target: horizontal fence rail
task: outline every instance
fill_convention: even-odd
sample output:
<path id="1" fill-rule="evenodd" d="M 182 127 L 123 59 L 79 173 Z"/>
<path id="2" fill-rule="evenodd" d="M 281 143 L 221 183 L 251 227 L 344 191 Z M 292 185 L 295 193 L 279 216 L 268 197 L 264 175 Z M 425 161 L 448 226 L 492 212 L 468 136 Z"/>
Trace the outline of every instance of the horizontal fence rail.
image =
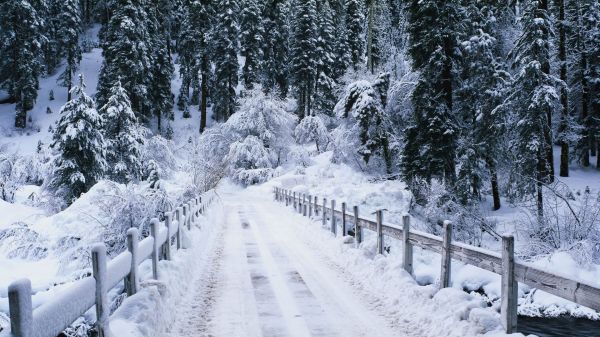
<path id="1" fill-rule="evenodd" d="M 355 224 L 354 231 L 355 241 L 358 246 L 363 239 L 363 230 L 367 229 L 376 233 L 378 254 L 383 254 L 385 237 L 397 239 L 403 243 L 403 267 L 409 274 L 413 273 L 413 247 L 419 247 L 442 255 L 440 279 L 440 288 L 450 286 L 451 264 L 452 259 L 501 275 L 501 315 L 503 327 L 507 333 L 516 332 L 518 295 L 518 282 L 522 283 L 600 312 L 600 289 L 596 287 L 542 270 L 523 262 L 516 262 L 514 255 L 514 238 L 508 234 L 502 237 L 502 253 L 498 253 L 459 242 L 452 242 L 452 224 L 445 221 L 442 237 L 416 230 L 410 229 L 410 216 L 404 215 L 402 227 L 383 223 L 383 215 L 381 210 L 376 212 L 376 220 L 360 218 L 358 206 L 353 206 L 351 214 L 347 210 L 345 202 L 339 210 L 335 208 L 336 202 L 332 199 L 329 208 L 326 197 L 319 206 L 317 196 L 295 192 L 281 188 L 274 188 L 275 200 L 290 205 L 300 213 L 306 215 L 303 209 L 309 207 L 309 214 L 321 215 L 322 226 L 325 227 L 328 220 L 331 224 L 330 231 L 336 235 L 338 218 L 342 224 L 342 235 L 347 235 L 346 221 Z"/>
<path id="2" fill-rule="evenodd" d="M 92 277 L 87 277 L 73 282 L 52 298 L 33 310 L 31 284 L 29 280 L 24 279 L 13 282 L 8 288 L 10 319 L 10 331 L 0 332 L 0 337 L 56 337 L 91 308 L 95 306 L 97 319 L 95 326 L 98 337 L 108 337 L 109 316 L 108 291 L 123 282 L 128 296 L 134 295 L 139 289 L 138 266 L 147 259 L 152 259 L 152 276 L 156 281 L 159 277 L 158 263 L 159 259 L 172 260 L 172 245 L 179 249 L 184 248 L 182 232 L 191 230 L 192 225 L 196 225 L 199 217 L 214 200 L 214 192 L 207 192 L 201 197 L 194 198 L 176 208 L 173 212 L 166 212 L 162 222 L 157 219 L 152 219 L 150 225 L 151 235 L 138 242 L 139 233 L 137 228 L 132 228 L 127 231 L 127 249 L 108 262 L 105 244 L 96 244 L 91 248 L 92 264 Z"/>

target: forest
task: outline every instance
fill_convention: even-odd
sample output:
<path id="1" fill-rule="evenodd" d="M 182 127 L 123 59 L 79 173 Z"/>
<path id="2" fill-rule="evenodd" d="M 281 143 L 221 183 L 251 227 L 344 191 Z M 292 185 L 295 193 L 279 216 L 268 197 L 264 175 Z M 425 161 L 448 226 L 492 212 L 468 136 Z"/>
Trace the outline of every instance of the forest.
<path id="1" fill-rule="evenodd" d="M 497 247 L 501 230 L 521 232 L 518 255 L 529 260 L 565 251 L 582 266 L 600 265 L 600 2 L 596 0 L 28 0 L 2 0 L 0 10 L 0 198 L 9 205 L 22 203 L 58 215 L 84 199 L 94 188 L 115 197 L 100 204 L 105 225 L 102 237 L 118 251 L 125 245 L 117 236 L 131 226 L 147 227 L 148 214 L 161 215 L 173 202 L 212 189 L 226 180 L 242 186 L 261 184 L 285 175 L 302 176 L 318 165 L 323 171 L 313 184 L 327 184 L 327 165 L 347 166 L 365 191 L 392 182 L 411 195 L 409 203 L 393 213 L 408 212 L 420 219 L 419 227 L 439 235 L 443 220 L 453 220 L 456 239 L 480 246 Z M 385 205 L 395 204 L 395 194 L 388 194 Z"/>

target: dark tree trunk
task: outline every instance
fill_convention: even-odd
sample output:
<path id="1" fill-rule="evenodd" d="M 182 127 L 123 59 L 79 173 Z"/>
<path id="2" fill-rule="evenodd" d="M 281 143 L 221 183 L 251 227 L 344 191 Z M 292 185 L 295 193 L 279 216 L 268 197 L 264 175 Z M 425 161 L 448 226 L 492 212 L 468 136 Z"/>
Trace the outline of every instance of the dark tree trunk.
<path id="1" fill-rule="evenodd" d="M 553 182 L 555 173 L 554 166 L 554 162 L 552 132 L 552 110 L 553 109 L 549 108 L 546 113 L 546 126 L 544 132 L 543 137 L 545 141 L 545 165 L 543 179 L 544 182 Z M 550 74 L 550 55 L 545 55 L 545 59 L 541 63 L 542 71 L 546 74 Z M 548 12 L 548 4 L 547 0 L 538 0 L 538 9 L 544 11 Z M 549 36 L 546 38 L 550 38 Z"/>
<path id="2" fill-rule="evenodd" d="M 208 91 L 208 75 L 204 70 L 202 74 L 201 89 L 201 93 L 200 116 L 200 133 L 203 133 L 206 127 L 207 121 L 207 113 Z"/>
<path id="3" fill-rule="evenodd" d="M 446 56 L 446 60 L 443 69 L 441 81 L 444 99 L 449 113 L 451 116 L 453 112 L 453 91 L 452 82 L 453 78 L 452 71 L 452 63 L 454 48 L 454 43 L 450 37 L 446 37 L 444 40 L 444 52 Z M 456 169 L 454 149 L 451 152 L 446 154 L 444 171 L 446 178 L 452 185 L 456 180 Z M 448 139 L 449 144 L 453 143 L 452 139 Z"/>
<path id="4" fill-rule="evenodd" d="M 18 128 L 22 128 L 22 129 L 26 127 L 27 116 L 27 112 L 24 107 L 20 106 L 24 104 L 22 102 L 17 104 L 17 109 L 15 117 L 15 127 Z"/>
<path id="5" fill-rule="evenodd" d="M 569 144 L 564 138 L 564 133 L 567 133 L 569 114 L 568 92 L 566 87 L 561 87 L 560 99 L 562 108 L 561 121 L 559 132 L 563 138 L 561 142 L 560 173 L 558 174 L 562 177 L 569 177 Z M 559 9 L 559 49 L 560 71 L 560 78 L 565 84 L 568 80 L 567 75 L 566 43 L 565 0 L 557 0 L 557 6 Z"/>
<path id="6" fill-rule="evenodd" d="M 582 93 L 581 110 L 581 121 L 583 125 L 582 138 L 580 142 L 581 146 L 581 159 L 580 159 L 582 166 L 586 167 L 590 167 L 590 160 L 589 156 L 590 152 L 590 136 L 589 138 L 591 132 L 590 127 L 589 109 L 590 95 L 590 90 L 586 75 L 583 73 L 581 80 Z M 582 71 L 586 70 L 588 66 L 587 55 L 585 52 L 581 52 L 581 65 Z"/>
<path id="7" fill-rule="evenodd" d="M 493 200 L 493 210 L 499 210 L 501 207 L 501 203 L 498 177 L 495 163 L 492 159 L 488 157 L 486 160 L 489 170 L 490 170 L 491 184 Z"/>

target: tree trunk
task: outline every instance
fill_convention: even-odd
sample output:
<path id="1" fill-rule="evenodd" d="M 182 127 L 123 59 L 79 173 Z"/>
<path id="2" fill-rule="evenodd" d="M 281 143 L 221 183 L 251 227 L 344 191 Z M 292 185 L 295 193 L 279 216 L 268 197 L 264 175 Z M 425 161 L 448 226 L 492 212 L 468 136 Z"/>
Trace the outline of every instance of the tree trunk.
<path id="1" fill-rule="evenodd" d="M 546 113 L 546 125 L 543 136 L 545 141 L 545 171 L 543 182 L 554 182 L 554 162 L 552 134 L 552 110 L 553 109 L 549 108 Z M 541 63 L 542 71 L 546 74 L 550 75 L 550 55 L 544 55 L 545 60 L 540 60 L 542 64 Z M 542 11 L 548 11 L 548 4 L 547 0 L 538 0 L 538 9 Z M 550 39 L 549 35 L 547 38 Z"/>
<path id="2" fill-rule="evenodd" d="M 370 0 L 368 6 L 368 17 L 367 40 L 367 51 L 368 61 L 367 66 L 370 71 L 373 75 L 374 72 L 373 51 L 373 34 L 374 26 L 375 4 L 376 0 Z"/>
<path id="3" fill-rule="evenodd" d="M 454 57 L 453 53 L 454 51 L 454 43 L 450 37 L 446 37 L 444 40 L 444 52 L 446 56 L 446 60 L 443 68 L 441 81 L 444 99 L 448 110 L 451 116 L 453 113 L 453 91 L 452 82 L 453 78 L 452 71 L 452 61 Z M 456 179 L 456 167 L 453 149 L 451 153 L 447 153 L 444 161 L 445 163 L 445 176 L 452 185 Z M 448 141 L 450 144 L 454 143 L 451 137 L 454 137 L 449 134 Z"/>
<path id="4" fill-rule="evenodd" d="M 591 132 L 590 127 L 589 109 L 590 93 L 589 95 L 590 90 L 586 75 L 584 73 L 581 79 L 582 94 L 581 111 L 581 121 L 583 126 L 581 144 L 581 162 L 582 166 L 586 167 L 590 167 L 590 160 L 589 156 L 590 150 L 590 136 L 589 138 Z M 587 61 L 587 55 L 585 52 L 581 52 L 581 66 L 583 72 L 588 68 Z"/>
<path id="5" fill-rule="evenodd" d="M 200 116 L 200 133 L 203 133 L 206 127 L 207 121 L 207 112 L 208 90 L 208 74 L 204 71 L 202 72 L 201 93 Z"/>
<path id="6" fill-rule="evenodd" d="M 71 101 L 72 97 L 71 91 L 72 89 L 72 72 L 69 72 L 67 76 L 68 76 L 67 93 L 67 101 Z"/>
<path id="7" fill-rule="evenodd" d="M 17 109 L 15 119 L 15 127 L 24 129 L 26 126 L 27 116 L 27 112 L 23 106 L 22 102 L 18 103 L 17 104 Z"/>
<path id="8" fill-rule="evenodd" d="M 569 144 L 564 138 L 568 128 L 569 112 L 568 92 L 566 87 L 562 87 L 561 90 L 560 99 L 562 108 L 561 123 L 559 130 L 562 137 L 561 143 L 560 174 L 561 177 L 569 177 Z M 560 78 L 565 84 L 568 80 L 567 75 L 566 42 L 566 33 L 565 0 L 557 0 L 557 5 L 559 9 L 559 49 L 560 71 Z"/>
<path id="9" fill-rule="evenodd" d="M 486 160 L 487 165 L 490 171 L 491 183 L 492 192 L 493 200 L 493 211 L 501 209 L 501 203 L 498 177 L 495 163 L 489 156 Z"/>

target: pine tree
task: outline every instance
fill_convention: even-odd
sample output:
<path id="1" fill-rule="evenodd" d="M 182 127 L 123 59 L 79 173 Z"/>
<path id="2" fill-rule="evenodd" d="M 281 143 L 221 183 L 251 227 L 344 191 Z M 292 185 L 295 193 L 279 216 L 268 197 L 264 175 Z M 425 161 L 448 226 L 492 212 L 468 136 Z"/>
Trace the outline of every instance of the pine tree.
<path id="1" fill-rule="evenodd" d="M 143 5 L 144 0 L 115 0 L 110 3 L 112 14 L 105 28 L 102 45 L 104 61 L 100 72 L 96 98 L 99 106 L 104 106 L 108 101 L 111 89 L 119 78 L 129 96 L 136 116 L 142 122 L 148 121 L 152 114 L 152 101 L 149 96 L 151 90 L 149 84 L 153 81 L 151 64 L 152 60 L 150 35 L 148 31 L 148 18 Z"/>
<path id="2" fill-rule="evenodd" d="M 292 58 L 292 71 L 294 75 L 293 81 L 297 92 L 298 109 L 297 113 L 300 119 L 311 115 L 311 111 L 313 104 L 314 89 L 316 82 L 317 69 L 316 58 L 317 39 L 316 14 L 315 0 L 307 0 L 305 1 L 296 1 L 294 9 L 294 30 L 293 45 L 291 54 Z"/>
<path id="3" fill-rule="evenodd" d="M 243 68 L 243 78 L 246 89 L 252 89 L 255 83 L 258 83 L 259 79 L 263 53 L 262 47 L 264 32 L 261 19 L 262 9 L 259 4 L 259 0 L 246 0 L 241 16 L 241 38 L 242 54 L 245 58 L 245 62 Z"/>
<path id="4" fill-rule="evenodd" d="M 152 0 L 158 3 L 154 6 L 148 7 L 148 23 L 151 42 L 151 64 L 152 80 L 149 85 L 150 89 L 150 97 L 152 101 L 152 114 L 157 120 L 158 133 L 162 132 L 162 126 L 163 118 L 170 120 L 174 120 L 173 109 L 173 99 L 171 89 L 171 79 L 174 69 L 170 53 L 170 45 L 171 41 L 170 30 L 169 12 L 170 8 L 165 2 L 165 0 Z M 162 12 L 157 11 L 162 8 Z"/>
<path id="5" fill-rule="evenodd" d="M 560 81 L 549 73 L 550 60 L 550 43 L 552 28 L 545 1 L 531 0 L 526 3 L 523 19 L 524 28 L 522 33 L 510 55 L 518 71 L 511 86 L 509 95 L 505 102 L 505 108 L 513 112 L 515 123 L 512 127 L 514 135 L 511 141 L 511 149 L 515 155 L 512 181 L 519 196 L 536 195 L 537 209 L 540 222 L 544 216 L 543 193 L 543 185 L 552 181 L 552 171 L 547 152 L 552 150 L 551 129 L 550 112 L 558 97 L 556 89 Z"/>
<path id="6" fill-rule="evenodd" d="M 493 5 L 481 2 L 467 6 L 469 21 L 468 35 L 460 45 L 460 50 L 462 57 L 457 65 L 460 86 L 456 91 L 459 132 L 457 154 L 458 177 L 455 190 L 463 204 L 478 202 L 486 179 L 490 180 L 495 211 L 501 207 L 497 169 L 501 158 L 506 158 L 504 139 L 506 117 L 502 110 L 495 109 L 501 104 L 510 81 L 510 75 L 500 57 L 500 41 L 491 33 L 500 31 L 494 19 L 499 16 L 499 9 Z"/>
<path id="7" fill-rule="evenodd" d="M 67 204 L 70 204 L 82 194 L 88 191 L 103 175 L 106 169 L 105 152 L 105 143 L 101 131 L 103 120 L 96 110 L 94 100 L 86 94 L 83 76 L 80 75 L 79 85 L 73 88 L 74 99 L 66 103 L 61 110 L 61 117 L 57 122 L 53 137 L 52 147 L 60 154 L 54 161 L 54 170 L 49 186 L 55 193 L 63 198 Z"/>
<path id="8" fill-rule="evenodd" d="M 81 33 L 81 28 L 82 24 L 80 16 L 79 2 L 76 0 L 64 0 L 58 19 L 60 23 L 57 33 L 59 50 L 66 56 L 66 64 L 65 69 L 59 78 L 60 84 L 67 88 L 68 95 L 66 100 L 71 101 L 71 89 L 73 80 L 73 76 L 77 69 L 82 57 L 81 53 L 81 49 L 79 45 L 79 37 Z"/>
<path id="9" fill-rule="evenodd" d="M 290 70 L 288 65 L 290 60 L 290 48 L 289 43 L 291 36 L 291 25 L 289 21 L 290 7 L 290 0 L 268 0 L 264 6 L 263 21 L 264 27 L 263 50 L 262 85 L 263 89 L 267 92 L 274 90 L 278 91 L 281 97 L 286 97 L 289 90 L 289 84 Z"/>
<path id="10" fill-rule="evenodd" d="M 130 101 L 128 95 L 118 79 L 111 91 L 111 95 L 108 100 L 107 104 L 100 108 L 100 113 L 104 121 L 104 135 L 106 142 L 107 151 L 106 158 L 108 165 L 108 175 L 115 181 L 121 183 L 127 183 L 133 180 L 141 177 L 140 147 L 144 141 L 143 137 L 139 129 L 135 115 L 131 108 Z"/>
<path id="11" fill-rule="evenodd" d="M 237 0 L 220 0 L 218 4 L 218 8 L 215 28 L 214 33 L 215 38 L 214 45 L 215 64 L 214 111 L 216 120 L 221 121 L 225 121 L 236 111 L 237 101 L 236 89 L 239 80 L 238 75 L 239 65 L 237 57 L 238 49 L 238 20 L 237 16 L 239 9 Z"/>
<path id="12" fill-rule="evenodd" d="M 364 50 L 363 35 L 364 19 L 362 2 L 358 0 L 346 0 L 346 28 L 348 33 L 347 38 L 347 46 L 349 49 L 351 64 L 356 70 L 360 64 L 361 66 Z"/>
<path id="13" fill-rule="evenodd" d="M 408 50 L 412 60 L 414 69 L 419 72 L 418 80 L 412 95 L 413 112 L 411 118 L 411 123 L 405 131 L 405 146 L 402 164 L 404 177 L 411 184 L 423 177 L 428 182 L 433 178 L 443 179 L 452 186 L 456 178 L 457 127 L 454 112 L 453 65 L 456 57 L 455 51 L 462 27 L 464 13 L 461 10 L 460 1 L 412 0 L 408 8 L 408 31 L 410 39 Z"/>
<path id="14" fill-rule="evenodd" d="M 385 110 L 390 81 L 390 73 L 385 73 L 380 75 L 373 83 L 366 81 L 359 81 L 351 84 L 343 97 L 338 103 L 335 108 L 336 114 L 345 122 L 342 126 L 349 130 L 351 134 L 358 136 L 358 145 L 357 152 L 362 158 L 367 165 L 373 156 L 378 155 L 383 158 L 385 165 L 386 171 L 389 175 L 392 170 L 392 160 L 391 143 L 392 135 L 390 131 L 391 126 L 389 118 Z"/>
<path id="15" fill-rule="evenodd" d="M 43 20 L 34 6 L 27 0 L 8 0 L 0 3 L 0 56 L 0 88 L 6 89 L 11 98 L 16 103 L 15 127 L 25 129 L 27 121 L 27 112 L 32 109 L 37 98 L 38 80 L 42 70 L 42 46 L 45 39 L 43 35 Z"/>
<path id="16" fill-rule="evenodd" d="M 314 95 L 314 112 L 331 115 L 336 102 L 335 88 L 336 84 L 335 79 L 335 69 L 336 65 L 335 52 L 335 46 L 336 42 L 333 16 L 335 14 L 329 3 L 329 0 L 325 0 L 318 9 L 318 33 L 316 55 L 316 87 Z"/>

